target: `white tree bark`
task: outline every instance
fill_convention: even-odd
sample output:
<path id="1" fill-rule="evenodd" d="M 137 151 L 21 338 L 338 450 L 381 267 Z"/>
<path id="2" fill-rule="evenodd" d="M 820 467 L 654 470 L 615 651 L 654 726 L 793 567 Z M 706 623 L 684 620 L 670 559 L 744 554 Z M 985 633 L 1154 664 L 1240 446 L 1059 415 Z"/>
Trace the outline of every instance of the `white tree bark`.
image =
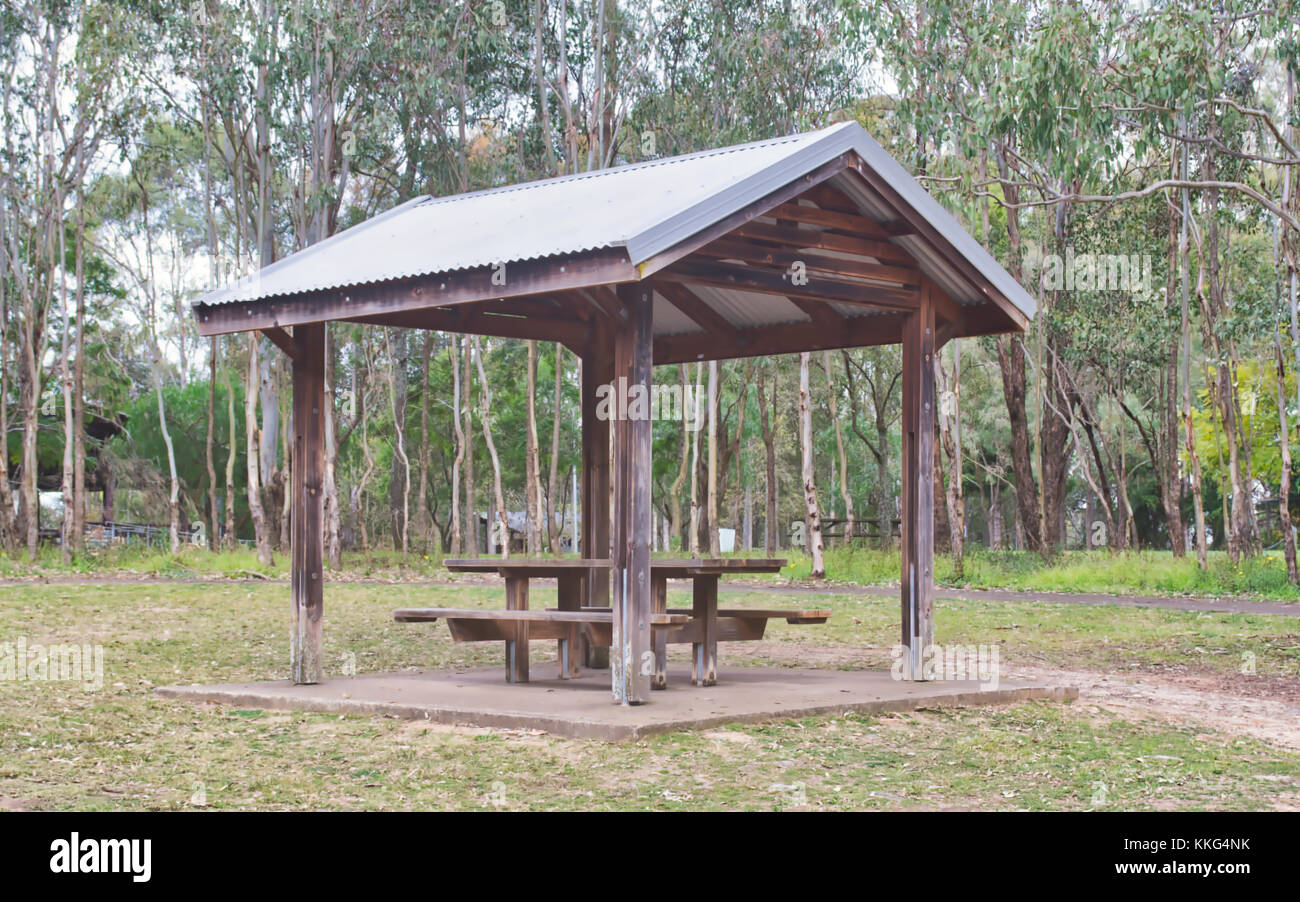
<path id="1" fill-rule="evenodd" d="M 491 412 L 491 395 L 483 363 L 479 339 L 475 336 L 473 340 L 474 356 L 479 378 L 481 393 L 481 424 L 493 471 L 493 483 L 497 520 L 497 538 L 500 542 L 500 557 L 509 558 L 510 540 L 507 515 L 503 492 L 500 463 L 491 432 L 490 424 Z M 493 537 L 489 535 L 490 544 Z"/>
<path id="2" fill-rule="evenodd" d="M 824 552 L 821 523 L 816 490 L 813 451 L 809 370 L 810 366 L 810 354 L 804 351 L 800 356 L 800 391 L 799 396 L 800 440 L 802 463 L 802 477 L 805 511 L 806 538 L 812 559 L 812 578 L 825 578 Z"/>

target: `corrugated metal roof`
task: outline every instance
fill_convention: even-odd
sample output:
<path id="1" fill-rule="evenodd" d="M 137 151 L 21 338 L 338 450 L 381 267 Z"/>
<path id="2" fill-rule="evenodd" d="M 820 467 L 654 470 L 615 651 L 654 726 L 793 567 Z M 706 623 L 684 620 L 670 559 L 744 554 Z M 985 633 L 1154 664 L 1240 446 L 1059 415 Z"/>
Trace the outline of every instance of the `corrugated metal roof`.
<path id="1" fill-rule="evenodd" d="M 1025 314 L 1033 316 L 1035 301 L 933 198 L 856 123 L 846 122 L 815 132 L 444 198 L 419 197 L 288 257 L 244 279 L 202 296 L 195 303 L 211 305 L 275 297 L 622 246 L 637 265 L 850 150 L 881 176 L 987 280 Z M 983 296 L 941 256 L 913 248 L 925 243 L 914 238 L 897 240 L 916 252 L 923 268 L 957 301 L 982 302 Z M 893 218 L 891 211 L 870 209 L 881 204 L 854 174 L 838 175 L 836 185 L 856 183 L 852 196 L 875 219 Z M 776 310 L 756 310 L 749 295 L 741 324 L 773 320 Z M 721 298 L 735 292 L 714 292 Z"/>

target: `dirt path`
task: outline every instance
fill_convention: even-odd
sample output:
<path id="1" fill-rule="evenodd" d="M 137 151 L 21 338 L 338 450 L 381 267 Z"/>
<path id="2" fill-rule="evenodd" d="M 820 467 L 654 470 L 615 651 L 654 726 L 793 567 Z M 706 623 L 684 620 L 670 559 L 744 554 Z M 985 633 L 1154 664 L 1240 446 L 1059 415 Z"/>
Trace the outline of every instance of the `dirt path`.
<path id="1" fill-rule="evenodd" d="M 1079 688 L 1078 704 L 1095 706 L 1131 719 L 1138 717 L 1154 719 L 1181 726 L 1202 726 L 1229 735 L 1247 736 L 1300 752 L 1300 688 L 1294 681 L 1281 678 L 1230 677 L 1218 675 L 1113 675 L 1094 672 L 1020 666 L 1012 669 L 1009 678 L 1023 677 L 1072 684 Z"/>
<path id="2" fill-rule="evenodd" d="M 1096 671 L 1012 664 L 1005 667 L 1004 679 L 1025 679 L 1079 688 L 1078 705 L 1103 709 L 1127 719 L 1149 719 L 1179 726 L 1213 730 L 1226 735 L 1252 737 L 1293 751 L 1300 751 L 1300 683 L 1291 678 L 1203 673 L 1185 674 L 1115 674 Z M 791 646 L 765 641 L 753 644 L 753 655 L 791 666 L 836 667 L 889 667 L 889 649 L 862 649 L 808 645 Z"/>

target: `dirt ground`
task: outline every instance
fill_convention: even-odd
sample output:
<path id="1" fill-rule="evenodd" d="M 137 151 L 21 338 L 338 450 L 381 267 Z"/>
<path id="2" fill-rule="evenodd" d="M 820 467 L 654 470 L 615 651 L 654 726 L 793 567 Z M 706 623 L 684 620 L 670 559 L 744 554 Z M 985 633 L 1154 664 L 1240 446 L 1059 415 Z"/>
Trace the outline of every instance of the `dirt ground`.
<path id="1" fill-rule="evenodd" d="M 1079 688 L 1078 705 L 1105 709 L 1128 719 L 1147 719 L 1187 727 L 1215 730 L 1225 734 L 1247 736 L 1295 751 L 1300 751 L 1300 682 L 1292 678 L 1255 675 L 1227 675 L 1216 673 L 1141 673 L 1126 674 L 1011 664 L 1002 676 L 1007 679 L 1028 679 Z M 851 649 L 805 645 L 793 646 L 764 642 L 754 644 L 754 654 L 790 666 L 838 667 L 862 664 L 863 658 L 878 658 L 881 666 L 888 666 L 888 649 Z"/>
<path id="2" fill-rule="evenodd" d="M 1250 736 L 1290 750 L 1300 751 L 1300 687 L 1294 679 L 1259 676 L 1226 676 L 1219 674 L 1158 674 L 1118 675 L 1084 671 L 1021 666 L 1012 668 L 1007 678 L 1022 677 L 1069 683 L 1079 688 L 1078 704 L 1103 708 L 1130 719 L 1147 718 L 1185 726 L 1201 726 L 1232 735 Z"/>

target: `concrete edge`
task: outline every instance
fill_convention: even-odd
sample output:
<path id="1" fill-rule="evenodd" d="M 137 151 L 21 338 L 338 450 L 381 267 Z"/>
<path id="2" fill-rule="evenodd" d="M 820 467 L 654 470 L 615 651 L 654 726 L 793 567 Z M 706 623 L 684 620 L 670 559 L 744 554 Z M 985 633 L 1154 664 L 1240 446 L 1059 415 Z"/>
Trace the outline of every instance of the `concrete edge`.
<path id="1" fill-rule="evenodd" d="M 430 706 L 359 700 L 268 695 L 198 686 L 165 686 L 154 689 L 155 694 L 167 698 L 256 709 L 338 714 L 377 715 L 462 727 L 542 731 L 561 738 L 621 742 L 669 732 L 702 730 L 733 723 L 749 724 L 853 713 L 897 713 L 928 708 L 992 706 L 1035 700 L 1069 702 L 1078 699 L 1078 687 L 1025 687 L 889 700 L 880 699 L 801 706 L 786 711 L 698 717 L 652 724 L 616 724 L 514 711 L 489 712 L 445 706 Z"/>

